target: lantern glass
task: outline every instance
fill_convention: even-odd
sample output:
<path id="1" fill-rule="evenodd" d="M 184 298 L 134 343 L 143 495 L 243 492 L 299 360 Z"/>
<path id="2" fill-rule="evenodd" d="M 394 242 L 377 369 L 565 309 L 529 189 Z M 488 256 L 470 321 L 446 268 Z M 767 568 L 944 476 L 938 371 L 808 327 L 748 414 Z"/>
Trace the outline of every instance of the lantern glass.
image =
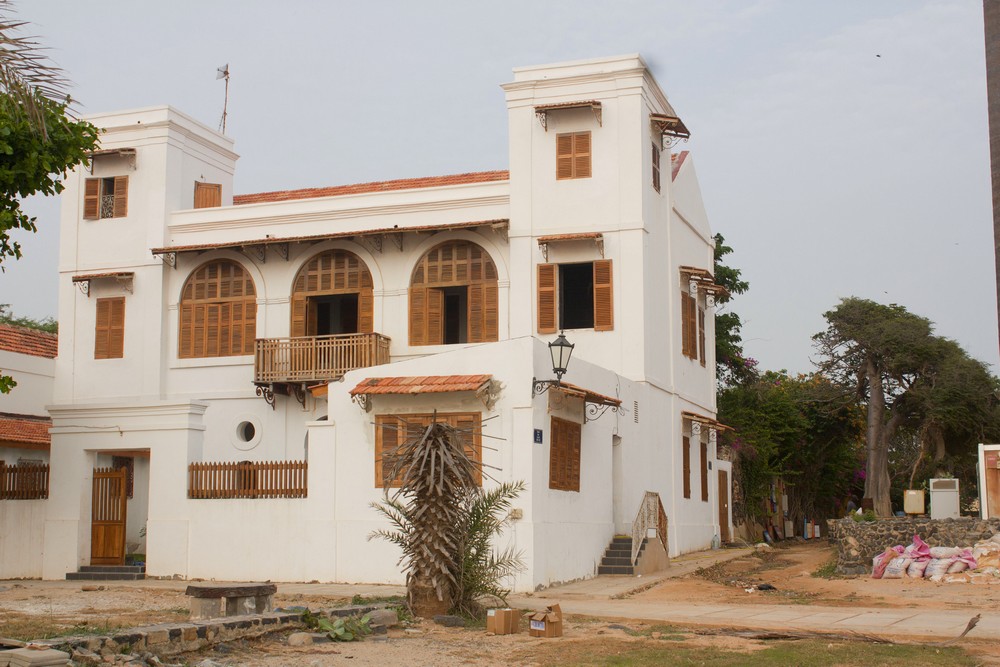
<path id="1" fill-rule="evenodd" d="M 562 332 L 555 341 L 549 343 L 550 353 L 553 367 L 553 371 L 559 381 L 566 371 L 575 345 L 568 342 Z"/>

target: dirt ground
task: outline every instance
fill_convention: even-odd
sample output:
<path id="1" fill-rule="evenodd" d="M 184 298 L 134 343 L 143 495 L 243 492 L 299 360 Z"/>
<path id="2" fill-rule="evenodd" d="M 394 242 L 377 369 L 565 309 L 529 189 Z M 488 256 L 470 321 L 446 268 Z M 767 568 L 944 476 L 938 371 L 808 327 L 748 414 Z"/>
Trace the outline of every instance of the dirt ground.
<path id="1" fill-rule="evenodd" d="M 569 617 L 561 640 L 539 640 L 524 634 L 496 637 L 486 635 L 481 628 L 463 629 L 445 628 L 426 622 L 390 631 L 389 638 L 344 644 L 318 644 L 301 648 L 289 647 L 281 636 L 254 642 L 237 642 L 203 655 L 185 657 L 193 665 L 207 656 L 220 664 L 272 667 L 286 666 L 319 667 L 341 663 L 348 658 L 354 665 L 428 665 L 589 664 L 593 660 L 615 664 L 619 653 L 666 645 L 666 640 L 681 641 L 686 649 L 701 647 L 748 654 L 765 649 L 766 642 L 726 636 L 703 636 L 685 630 L 636 621 L 619 622 Z M 997 609 L 1000 604 L 1000 584 L 940 584 L 922 580 L 872 580 L 868 577 L 818 578 L 811 575 L 830 562 L 834 552 L 826 543 L 817 541 L 780 548 L 762 557 L 750 555 L 689 575 L 665 580 L 632 595 L 635 599 L 673 604 L 694 600 L 704 603 L 807 604 L 845 606 Z M 102 633 L 113 629 L 187 620 L 188 600 L 176 582 L 149 582 L 149 586 L 55 582 L 28 582 L 0 581 L 0 636 L 28 639 L 64 634 Z M 301 605 L 317 610 L 351 602 L 346 599 L 307 595 L 279 595 L 275 599 L 275 606 Z M 971 642 L 963 647 L 971 651 L 977 664 L 1000 664 L 992 655 L 994 649 Z M 755 590 L 760 583 L 772 584 L 774 591 Z"/>

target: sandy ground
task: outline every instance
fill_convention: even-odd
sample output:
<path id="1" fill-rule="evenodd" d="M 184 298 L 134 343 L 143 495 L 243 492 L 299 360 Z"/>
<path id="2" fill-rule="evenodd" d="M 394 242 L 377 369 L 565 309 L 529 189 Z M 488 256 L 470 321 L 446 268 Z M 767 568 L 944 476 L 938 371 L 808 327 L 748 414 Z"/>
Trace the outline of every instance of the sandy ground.
<path id="1" fill-rule="evenodd" d="M 639 621 L 614 622 L 570 616 L 562 639 L 541 640 L 522 634 L 497 637 L 487 635 L 480 629 L 449 629 L 425 622 L 392 631 L 387 639 L 343 644 L 320 644 L 300 648 L 288 647 L 282 636 L 255 642 L 236 642 L 219 650 L 188 658 L 193 665 L 206 656 L 222 664 L 268 667 L 290 666 L 321 667 L 350 661 L 356 665 L 489 665 L 570 663 L 595 656 L 611 657 L 624 648 L 663 642 L 658 633 L 681 632 Z M 660 581 L 648 589 L 630 594 L 634 599 L 666 604 L 681 604 L 695 599 L 702 603 L 807 604 L 843 606 L 997 609 L 1000 605 L 1000 585 L 938 584 L 923 580 L 874 580 L 864 577 L 822 579 L 811 574 L 832 559 L 832 549 L 824 542 L 809 542 L 778 549 L 767 557 L 745 556 L 690 575 Z M 38 637 L 75 632 L 100 632 L 105 628 L 130 627 L 154 623 L 186 621 L 189 601 L 183 593 L 185 582 L 153 581 L 135 584 L 19 581 L 0 582 L 0 636 Z M 721 636 L 698 636 L 684 632 L 684 646 L 706 645 L 727 650 L 752 651 L 765 646 L 760 641 Z M 282 594 L 279 588 L 275 606 L 303 605 L 315 609 L 349 603 L 348 598 L 299 592 Z M 985 664 L 1000 664 L 991 657 L 992 648 L 969 646 Z M 749 587 L 768 582 L 778 590 L 746 592 Z"/>

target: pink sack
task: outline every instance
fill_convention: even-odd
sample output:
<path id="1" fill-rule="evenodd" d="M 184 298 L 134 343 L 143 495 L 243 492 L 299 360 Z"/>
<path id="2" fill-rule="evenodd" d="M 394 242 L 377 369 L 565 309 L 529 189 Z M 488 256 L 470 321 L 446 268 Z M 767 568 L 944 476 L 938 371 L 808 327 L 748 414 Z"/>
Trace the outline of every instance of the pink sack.
<path id="1" fill-rule="evenodd" d="M 913 537 L 913 543 L 906 548 L 906 555 L 915 560 L 927 560 L 931 558 L 930 548 L 916 533 Z"/>
<path id="2" fill-rule="evenodd" d="M 890 561 L 896 558 L 902 554 L 905 549 L 901 546 L 890 547 L 873 559 L 873 567 L 872 578 L 877 579 L 882 578 L 884 572 Z"/>
<path id="3" fill-rule="evenodd" d="M 913 560 L 907 570 L 907 575 L 912 578 L 924 578 L 924 573 L 930 560 Z"/>
<path id="4" fill-rule="evenodd" d="M 948 570 L 949 573 L 955 573 L 960 572 L 966 569 L 976 569 L 977 565 L 977 562 L 972 553 L 971 549 L 966 548 L 961 551 L 959 555 L 955 557 L 954 562 Z"/>

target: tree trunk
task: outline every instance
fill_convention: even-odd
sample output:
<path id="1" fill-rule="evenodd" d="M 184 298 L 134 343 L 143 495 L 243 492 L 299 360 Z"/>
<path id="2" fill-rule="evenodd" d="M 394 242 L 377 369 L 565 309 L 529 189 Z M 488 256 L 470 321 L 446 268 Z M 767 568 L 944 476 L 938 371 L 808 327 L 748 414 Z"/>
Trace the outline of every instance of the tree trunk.
<path id="1" fill-rule="evenodd" d="M 869 397 L 867 409 L 867 454 L 865 488 L 865 497 L 872 499 L 877 516 L 891 516 L 890 481 L 888 470 L 888 442 L 884 435 L 885 398 L 881 373 L 873 360 L 870 356 L 865 363 L 865 373 L 869 386 Z"/>
<path id="2" fill-rule="evenodd" d="M 424 581 L 418 577 L 414 576 L 409 579 L 408 586 L 408 594 L 411 613 L 416 617 L 429 619 L 437 615 L 447 614 L 452 606 L 451 599 L 439 600 L 434 586 L 428 581 Z"/>

